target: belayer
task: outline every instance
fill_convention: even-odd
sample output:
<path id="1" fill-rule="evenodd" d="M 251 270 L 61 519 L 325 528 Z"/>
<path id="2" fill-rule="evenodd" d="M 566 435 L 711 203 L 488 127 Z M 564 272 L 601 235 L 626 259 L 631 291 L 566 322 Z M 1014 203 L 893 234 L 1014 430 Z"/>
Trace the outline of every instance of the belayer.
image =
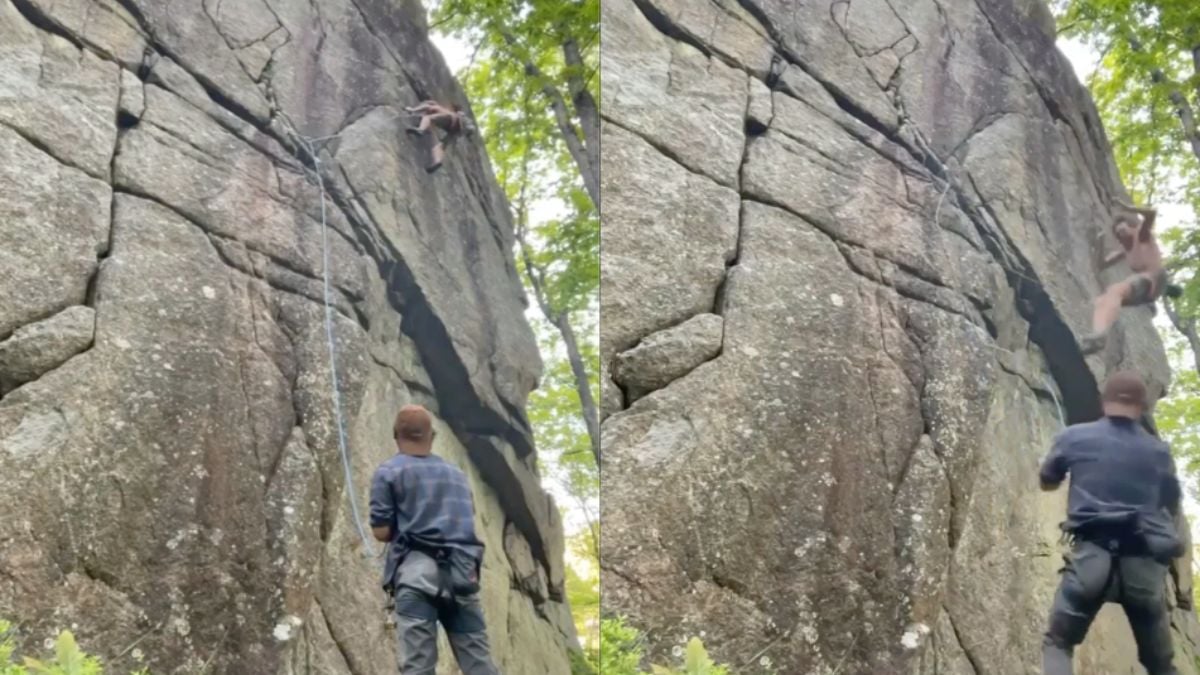
<path id="1" fill-rule="evenodd" d="M 1073 649 L 1083 641 L 1095 616 L 1107 601 L 1122 605 L 1136 640 L 1139 661 L 1151 675 L 1176 675 L 1164 587 L 1170 562 L 1184 553 L 1171 519 L 1180 507 L 1181 491 L 1168 446 L 1142 428 L 1140 420 L 1147 408 L 1147 391 L 1141 376 L 1131 372 L 1116 372 L 1105 382 L 1102 397 L 1104 417 L 1094 422 L 1072 425 L 1059 434 L 1039 473 L 1042 490 L 1054 490 L 1070 475 L 1067 519 L 1060 525 L 1073 544 L 1062 571 L 1044 639 L 1043 675 L 1071 675 Z"/>
<path id="2" fill-rule="evenodd" d="M 445 155 L 445 145 L 452 144 L 458 136 L 473 129 L 469 119 L 462 107 L 458 104 L 444 105 L 432 100 L 426 100 L 416 106 L 404 108 L 408 113 L 422 116 L 417 126 L 410 126 L 405 129 L 408 133 L 418 136 L 422 136 L 430 132 L 434 126 L 446 132 L 442 139 L 435 138 L 431 154 L 431 161 L 426 167 L 427 172 L 432 173 L 442 166 Z"/>
<path id="3" fill-rule="evenodd" d="M 498 675 L 491 656 L 479 594 L 479 574 L 484 547 L 475 534 L 473 497 L 464 472 L 432 453 L 434 434 L 431 414 L 421 406 L 407 405 L 398 412 L 392 431 L 399 453 L 378 467 L 371 482 L 370 523 L 375 538 L 388 544 L 382 587 L 393 596 L 401 650 L 400 671 L 401 675 L 434 675 L 438 658 L 438 623 L 444 627 L 458 666 L 464 675 Z"/>

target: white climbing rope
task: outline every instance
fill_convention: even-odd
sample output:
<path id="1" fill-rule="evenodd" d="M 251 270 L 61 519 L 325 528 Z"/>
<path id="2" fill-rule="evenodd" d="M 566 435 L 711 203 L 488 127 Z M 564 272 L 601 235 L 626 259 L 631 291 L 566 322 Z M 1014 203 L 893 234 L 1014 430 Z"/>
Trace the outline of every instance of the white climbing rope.
<path id="1" fill-rule="evenodd" d="M 1055 404 L 1056 411 L 1058 415 L 1061 427 L 1065 428 L 1067 426 L 1061 403 L 1054 385 L 1049 376 L 1047 376 L 1045 380 L 1047 387 L 1050 392 Z"/>
<path id="2" fill-rule="evenodd" d="M 324 291 L 325 326 L 329 355 L 329 363 L 333 404 L 339 450 L 345 475 L 345 487 L 353 521 L 363 544 L 364 556 L 373 557 L 373 543 L 368 537 L 359 512 L 356 498 L 343 418 L 336 362 L 336 341 L 333 328 L 333 307 L 330 298 L 328 227 L 327 217 L 326 194 L 321 168 L 321 162 L 309 138 L 293 133 L 312 159 L 315 177 L 320 193 L 321 232 L 323 261 L 322 268 Z"/>

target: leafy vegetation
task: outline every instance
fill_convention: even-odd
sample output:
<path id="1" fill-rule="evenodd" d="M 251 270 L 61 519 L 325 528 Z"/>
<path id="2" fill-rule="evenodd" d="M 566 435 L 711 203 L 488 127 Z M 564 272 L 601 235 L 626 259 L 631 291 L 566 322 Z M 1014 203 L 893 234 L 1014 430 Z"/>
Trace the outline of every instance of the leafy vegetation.
<path id="1" fill-rule="evenodd" d="M 100 660 L 83 652 L 79 647 L 70 631 L 65 630 L 60 633 L 55 641 L 53 655 L 40 659 L 25 657 L 20 665 L 13 661 L 16 650 L 12 626 L 8 621 L 0 620 L 0 675 L 104 675 L 104 668 Z M 142 669 L 130 675 L 149 675 L 149 670 Z"/>
<path id="2" fill-rule="evenodd" d="M 712 662 L 700 638 L 692 637 L 678 656 L 682 661 L 674 666 L 651 665 L 648 673 L 639 669 L 644 657 L 644 639 L 640 632 L 625 623 L 621 618 L 605 618 L 601 623 L 599 653 L 593 655 L 593 666 L 606 675 L 731 675 L 729 667 Z"/>

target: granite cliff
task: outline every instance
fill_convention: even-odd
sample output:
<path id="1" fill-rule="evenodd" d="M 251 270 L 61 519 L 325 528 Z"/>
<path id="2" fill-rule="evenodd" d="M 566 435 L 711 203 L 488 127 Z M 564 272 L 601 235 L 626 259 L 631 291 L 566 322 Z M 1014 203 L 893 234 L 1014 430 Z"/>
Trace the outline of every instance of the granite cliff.
<path id="1" fill-rule="evenodd" d="M 137 646 L 154 673 L 393 673 L 395 638 L 387 624 L 378 566 L 352 526 L 347 490 L 364 511 L 370 474 L 393 451 L 389 425 L 400 404 L 421 402 L 439 415 L 439 452 L 466 469 L 475 488 L 478 526 L 487 545 L 482 592 L 497 661 L 504 672 L 562 674 L 576 639 L 563 588 L 563 541 L 557 508 L 540 486 L 524 405 L 542 370 L 514 266 L 509 210 L 478 137 L 460 142 L 439 174 L 425 174 L 426 148 L 403 132 L 402 107 L 429 98 L 469 103 L 428 39 L 424 8 L 414 0 L 202 0 L 0 0 L 0 353 L 0 615 L 20 624 L 27 647 L 62 628 L 73 628 L 84 647 L 126 669 Z M 339 454 L 324 299 L 327 236 L 330 318 L 352 473 L 348 484 Z"/>
<path id="2" fill-rule="evenodd" d="M 1114 200 L 1126 198 L 1092 99 L 1055 45 L 1053 18 L 1039 0 L 824 0 L 605 0 L 602 25 L 603 141 L 602 363 L 604 368 L 602 589 L 605 605 L 651 635 L 651 655 L 660 658 L 694 634 L 739 672 L 1012 675 L 1039 672 L 1041 636 L 1062 557 L 1058 537 L 1065 496 L 1038 491 L 1036 467 L 1062 424 L 1098 417 L 1097 380 L 1116 367 L 1138 368 L 1161 396 L 1171 376 L 1148 309 L 1126 310 L 1106 353 L 1085 361 L 1075 338 L 1090 328 L 1091 297 L 1127 270 L 1098 273 L 1096 239 L 1105 232 Z M 1131 634 L 1119 609 L 1108 608 L 1077 657 L 1078 673 L 1139 674 Z M 1180 672 L 1195 673 L 1199 632 L 1193 612 L 1173 611 Z"/>

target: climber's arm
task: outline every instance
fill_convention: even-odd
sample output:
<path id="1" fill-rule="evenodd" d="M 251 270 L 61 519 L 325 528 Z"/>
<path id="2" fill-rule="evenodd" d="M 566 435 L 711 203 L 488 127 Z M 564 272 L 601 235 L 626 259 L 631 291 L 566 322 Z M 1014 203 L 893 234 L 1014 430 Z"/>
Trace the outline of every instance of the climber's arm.
<path id="1" fill-rule="evenodd" d="M 1065 479 L 1069 469 L 1069 460 L 1066 453 L 1068 446 L 1064 441 L 1062 433 L 1055 440 L 1053 447 L 1041 466 L 1039 473 L 1040 488 L 1045 491 L 1052 491 L 1057 489 Z"/>
<path id="2" fill-rule="evenodd" d="M 1152 235 L 1154 225 L 1156 220 L 1157 210 L 1153 208 L 1138 208 L 1134 210 L 1144 218 L 1139 233 L 1139 237 L 1141 241 L 1149 241 Z"/>
<path id="3" fill-rule="evenodd" d="M 390 472 L 386 471 L 384 466 L 376 470 L 372 481 L 370 501 L 370 524 L 373 536 L 380 542 L 391 542 L 393 535 L 392 531 L 396 511 L 395 498 L 390 477 Z"/>

